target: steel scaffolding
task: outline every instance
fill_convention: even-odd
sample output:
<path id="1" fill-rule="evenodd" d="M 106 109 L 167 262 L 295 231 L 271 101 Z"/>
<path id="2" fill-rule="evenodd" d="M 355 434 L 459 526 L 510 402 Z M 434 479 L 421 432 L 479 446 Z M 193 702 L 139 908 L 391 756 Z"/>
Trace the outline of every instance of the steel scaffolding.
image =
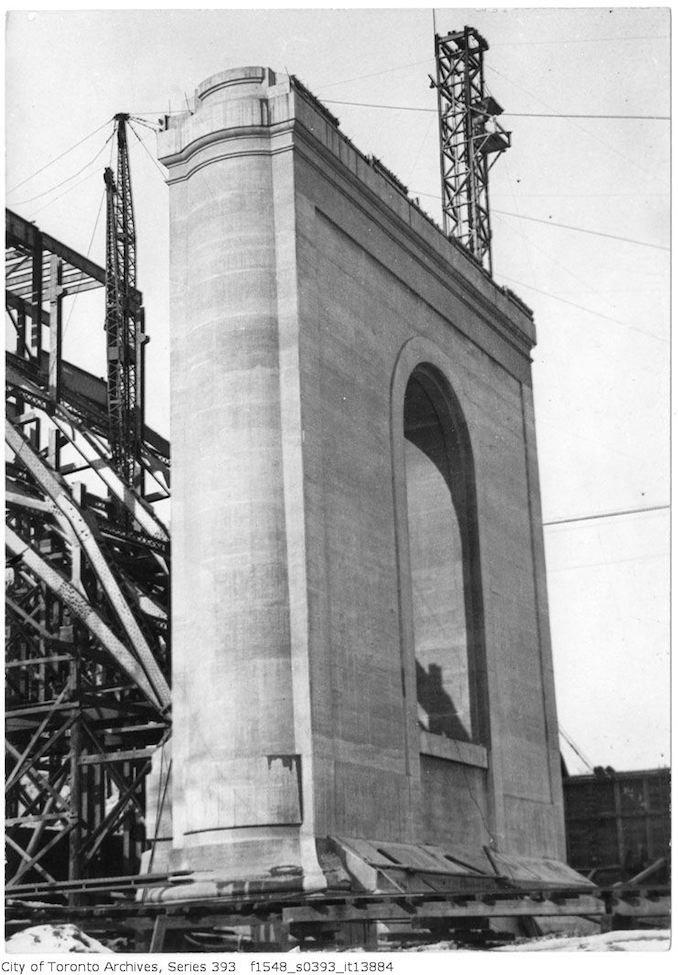
<path id="1" fill-rule="evenodd" d="M 167 442 L 145 427 L 139 444 L 137 488 L 133 491 L 115 460 L 115 437 L 109 436 L 107 383 L 62 359 L 63 302 L 84 291 L 105 286 L 106 271 L 8 210 L 6 239 L 7 311 L 17 339 L 6 356 L 6 444 L 8 449 L 6 507 L 6 798 L 7 888 L 31 882 L 52 882 L 138 871 L 141 852 L 149 845 L 144 828 L 144 781 L 153 754 L 169 736 L 169 534 L 150 503 L 169 496 L 169 450 Z M 141 294 L 130 290 L 130 305 L 141 310 Z M 142 495 L 142 482 L 153 486 L 153 494 Z"/>

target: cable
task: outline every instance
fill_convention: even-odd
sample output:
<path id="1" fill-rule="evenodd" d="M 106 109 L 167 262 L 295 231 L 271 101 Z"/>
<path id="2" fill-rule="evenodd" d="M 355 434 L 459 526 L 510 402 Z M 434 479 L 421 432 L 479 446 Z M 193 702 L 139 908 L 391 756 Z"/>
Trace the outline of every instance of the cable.
<path id="1" fill-rule="evenodd" d="M 342 84 L 348 84 L 354 81 L 375 77 L 416 66 L 427 64 L 435 63 L 433 56 L 428 58 L 414 62 L 396 66 L 395 67 L 355 77 L 334 82 L 319 86 L 316 86 L 314 90 L 321 90 L 330 87 L 335 87 Z"/>
<path id="2" fill-rule="evenodd" d="M 565 740 L 584 764 L 588 768 L 590 772 L 593 772 L 593 765 L 584 755 L 571 737 L 566 731 L 563 726 L 559 722 L 559 732 Z"/>
<path id="3" fill-rule="evenodd" d="M 530 113 L 502 112 L 503 116 L 509 117 L 532 118 L 592 119 L 597 120 L 640 120 L 671 121 L 671 116 L 657 115 L 609 114 L 560 113 Z"/>
<path id="4" fill-rule="evenodd" d="M 542 258 L 546 258 L 552 265 L 559 268 L 572 279 L 580 284 L 584 284 L 593 294 L 598 296 L 601 300 L 607 302 L 607 298 L 587 280 L 574 272 L 564 264 L 551 255 L 548 251 L 537 247 L 521 230 L 517 230 L 514 226 L 508 225 L 512 231 L 516 232 L 528 246 L 539 250 Z M 528 288 L 568 304 L 597 316 L 611 321 L 624 327 L 654 338 L 658 341 L 667 341 L 653 332 L 642 329 L 627 322 L 610 317 L 594 311 L 547 292 L 542 292 L 533 285 L 522 285 Z"/>
<path id="5" fill-rule="evenodd" d="M 74 183 L 61 193 L 40 207 L 35 210 L 31 210 L 33 219 L 39 214 L 79 186 L 90 179 L 96 174 L 93 172 L 88 174 L 82 179 Z M 112 164 L 112 159 L 114 147 L 112 136 L 107 141 L 111 141 L 111 149 L 109 163 L 109 169 Z"/>
<path id="6" fill-rule="evenodd" d="M 27 177 L 6 192 L 8 195 L 42 172 L 55 162 L 62 158 L 74 149 L 78 147 L 103 128 L 112 120 L 109 117 L 107 120 L 82 139 L 67 149 L 58 156 L 51 160 L 31 175 Z"/>
<path id="7" fill-rule="evenodd" d="M 530 233 L 529 228 L 524 228 L 521 221 L 509 228 L 520 237 L 527 246 L 525 256 L 531 282 L 536 283 L 538 279 L 535 270 L 534 256 L 532 252 L 534 248 L 530 239 Z M 510 157 L 504 159 L 505 172 L 508 178 L 508 184 L 510 188 L 514 207 L 517 211 L 521 208 L 517 198 L 516 189 L 516 184 L 511 176 L 512 170 L 510 161 Z M 556 263 L 555 259 L 548 255 L 552 262 Z"/>
<path id="8" fill-rule="evenodd" d="M 671 251 L 670 247 L 611 234 L 571 225 L 567 225 L 557 222 L 504 211 L 495 208 L 492 212 L 506 216 L 513 217 L 543 224 L 550 226 L 619 241 L 666 251 Z"/>
<path id="9" fill-rule="evenodd" d="M 631 37 L 620 37 L 586 38 L 582 39 L 572 38 L 567 38 L 556 40 L 532 41 L 496 42 L 491 43 L 492 48 L 498 47 L 531 46 L 537 45 L 570 44 L 584 44 L 610 42 L 627 42 L 639 40 L 650 40 L 654 41 L 665 40 L 670 40 L 669 35 L 663 35 L 655 37 L 647 35 Z"/>
<path id="10" fill-rule="evenodd" d="M 78 176 L 95 163 L 104 150 L 106 146 L 113 136 L 113 132 L 91 160 L 75 173 L 60 182 L 54 186 L 38 194 L 31 198 L 14 203 L 13 206 L 19 206 L 24 205 L 47 195 Z"/>
<path id="11" fill-rule="evenodd" d="M 391 105 L 372 103 L 357 102 L 353 101 L 329 99 L 322 99 L 323 103 L 337 105 L 393 110 L 419 112 L 437 114 L 437 108 L 422 108 L 414 106 L 395 105 Z"/>
<path id="12" fill-rule="evenodd" d="M 106 194 L 105 188 L 102 192 L 98 210 L 93 229 L 90 239 L 86 254 L 86 258 L 89 259 L 90 254 L 103 205 Z M 63 338 L 64 338 L 69 327 L 79 293 L 79 291 L 76 291 L 70 308 L 68 317 L 63 329 Z"/>
<path id="13" fill-rule="evenodd" d="M 496 272 L 497 276 L 504 278 L 505 280 L 526 288 L 544 296 L 568 305 L 595 316 L 622 326 L 654 339 L 659 342 L 666 343 L 666 339 L 651 332 L 629 323 L 601 313 L 566 299 L 512 278 L 500 272 Z M 413 189 L 412 194 L 416 196 L 423 196 L 438 200 L 440 195 L 427 193 Z M 558 261 L 552 261 L 576 280 L 586 283 Z M 502 211 L 493 210 L 494 213 L 501 213 Z M 525 241 L 529 243 L 525 237 L 521 235 Z"/>
<path id="14" fill-rule="evenodd" d="M 64 196 L 71 192 L 76 188 L 96 175 L 96 172 L 91 172 L 67 188 L 52 199 L 36 209 L 31 209 L 32 219 L 33 219 Z"/>
<path id="15" fill-rule="evenodd" d="M 90 252 L 93 244 L 94 238 L 98 224 L 102 209 L 106 193 L 104 188 L 101 197 L 99 207 L 93 230 L 90 239 L 86 254 L 87 259 L 89 259 Z"/>
<path id="16" fill-rule="evenodd" d="M 135 111 L 134 113 L 130 113 L 132 117 L 137 117 L 142 115 L 165 116 L 185 115 L 187 110 L 176 110 L 172 111 L 168 109 L 160 109 L 162 110 L 144 111 Z"/>
<path id="17" fill-rule="evenodd" d="M 161 129 L 157 124 L 149 122 L 135 115 L 129 115 L 130 121 L 132 120 L 156 133 Z"/>
<path id="18" fill-rule="evenodd" d="M 504 111 L 501 117 L 571 119 L 571 118 L 607 120 L 655 120 L 670 121 L 671 116 L 621 114 L 617 115 L 572 113 L 527 113 Z M 437 114 L 437 108 L 358 102 L 345 100 L 323 99 L 323 103 L 338 105 L 379 109 L 419 112 Z"/>
<path id="19" fill-rule="evenodd" d="M 431 117 L 427 123 L 425 132 L 414 160 L 405 181 L 409 183 L 409 182 L 415 172 L 416 167 L 419 161 L 420 157 L 430 133 L 431 127 L 433 120 Z"/>
<path id="20" fill-rule="evenodd" d="M 571 121 L 572 125 L 589 138 L 603 146 L 608 152 L 623 160 L 639 171 L 647 174 L 647 170 L 643 165 L 639 165 L 634 159 L 616 150 L 607 142 L 597 137 L 588 129 L 581 126 L 575 121 Z M 525 93 L 531 98 L 550 109 L 553 107 L 529 90 L 520 85 L 488 64 L 487 69 L 507 81 L 519 90 Z"/>
<path id="21" fill-rule="evenodd" d="M 161 167 L 157 160 L 153 157 L 141 138 L 136 131 L 130 120 L 129 126 L 144 150 L 160 173 L 163 178 L 163 182 L 166 178 L 166 174 Z"/>
<path id="22" fill-rule="evenodd" d="M 112 170 L 113 164 L 113 159 L 114 153 L 116 146 L 116 141 L 111 140 L 111 145 L 109 157 L 108 168 Z"/>
<path id="23" fill-rule="evenodd" d="M 598 39 L 590 38 L 580 40 L 574 39 L 564 39 L 560 41 L 543 41 L 537 42 L 531 41 L 517 42 L 493 43 L 491 47 L 543 44 L 574 43 L 626 42 L 634 40 L 657 40 L 670 39 L 665 36 L 655 38 L 650 36 L 615 38 L 611 37 Z M 371 78 L 425 64 L 435 64 L 435 58 L 432 56 L 416 62 L 410 62 L 379 71 L 318 86 L 313 90 L 319 90 L 343 84 L 348 84 L 358 80 Z M 163 113 L 141 112 L 137 114 L 181 114 L 179 113 Z"/>
<path id="24" fill-rule="evenodd" d="M 644 199 L 657 198 L 666 199 L 670 198 L 670 193 L 554 193 L 524 193 L 520 192 L 520 200 L 533 199 L 552 199 L 556 198 L 573 199 L 606 199 L 610 198 L 635 199 Z M 440 193 L 430 193 L 414 189 L 410 192 L 417 196 L 422 196 L 440 200 Z M 504 192 L 493 192 L 493 197 L 505 197 L 510 194 Z M 515 199 L 516 193 L 512 191 L 510 195 Z"/>
<path id="25" fill-rule="evenodd" d="M 499 276 L 512 283 L 536 292 L 544 296 L 568 305 L 577 309 L 638 332 L 644 335 L 652 338 L 659 342 L 666 344 L 667 340 L 653 333 L 618 319 L 611 317 L 548 292 L 542 290 L 512 278 L 497 271 Z"/>
<path id="26" fill-rule="evenodd" d="M 637 245 L 670 252 L 671 248 L 666 246 L 610 234 L 603 232 L 560 223 L 555 221 L 532 217 L 523 214 L 513 213 L 501 210 L 497 208 L 493 208 L 492 212 L 505 216 L 513 217 L 518 219 L 541 223 L 549 226 L 616 240 Z M 439 199 L 438 195 L 416 190 L 412 190 L 412 194 L 416 196 L 424 196 L 433 199 Z"/>
<path id="27" fill-rule="evenodd" d="M 648 193 L 642 192 L 628 193 L 526 193 L 520 192 L 520 200 L 537 198 L 548 199 L 562 198 L 571 199 L 609 199 L 613 198 L 632 199 L 636 200 L 643 199 L 659 198 L 666 199 L 670 198 L 670 193 Z M 493 192 L 493 198 L 506 196 L 509 194 L 501 192 Z M 429 196 L 435 195 L 423 193 L 420 195 Z"/>
<path id="28" fill-rule="evenodd" d="M 665 552 L 651 553 L 644 555 L 618 559 L 607 559 L 604 561 L 595 563 L 578 563 L 573 565 L 550 569 L 548 574 L 552 575 L 557 573 L 568 572 L 579 570 L 586 568 L 608 567 L 614 565 L 636 563 L 663 560 L 670 557 L 670 553 L 666 550 Z"/>
<path id="29" fill-rule="evenodd" d="M 597 520 L 630 515 L 647 512 L 670 509 L 670 504 L 657 505 L 630 509 L 605 512 L 582 516 L 557 519 L 542 522 L 544 527 L 565 524 L 582 522 L 592 520 Z"/>

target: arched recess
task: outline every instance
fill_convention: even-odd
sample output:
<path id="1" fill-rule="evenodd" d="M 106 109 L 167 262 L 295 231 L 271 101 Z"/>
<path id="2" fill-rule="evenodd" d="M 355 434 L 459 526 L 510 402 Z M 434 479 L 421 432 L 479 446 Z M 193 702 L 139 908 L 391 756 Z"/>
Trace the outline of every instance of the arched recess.
<path id="1" fill-rule="evenodd" d="M 482 587 L 475 474 L 471 439 L 460 403 L 446 374 L 444 355 L 427 341 L 418 339 L 402 351 L 396 368 L 392 392 L 392 424 L 397 543 L 403 664 L 411 725 L 442 738 L 486 744 L 489 738 Z"/>

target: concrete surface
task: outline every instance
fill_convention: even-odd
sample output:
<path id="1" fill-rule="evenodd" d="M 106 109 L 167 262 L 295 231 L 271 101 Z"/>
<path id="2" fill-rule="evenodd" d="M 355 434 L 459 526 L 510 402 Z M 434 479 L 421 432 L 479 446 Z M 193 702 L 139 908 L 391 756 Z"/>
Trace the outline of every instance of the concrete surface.
<path id="1" fill-rule="evenodd" d="M 173 865 L 230 877 L 266 876 L 282 864 L 298 868 L 306 888 L 324 886 L 314 840 L 331 836 L 416 845 L 462 845 L 475 855 L 486 843 L 515 856 L 564 858 L 564 834 L 530 369 L 535 327 L 525 307 L 502 290 L 344 137 L 322 106 L 289 78 L 257 67 L 222 72 L 198 87 L 193 111 L 173 118 L 160 138 L 160 160 L 168 167 L 171 205 L 171 431 L 173 475 Z M 435 404 L 450 465 L 446 476 L 456 523 L 444 551 L 430 557 L 429 580 L 450 561 L 450 573 L 438 594 L 457 589 L 456 607 L 440 625 L 446 636 L 436 650 L 417 652 L 424 669 L 440 665 L 444 691 L 459 712 L 463 733 L 431 734 L 418 709 L 414 626 L 424 626 L 412 589 L 406 458 L 404 407 L 407 384 L 416 369 Z M 440 505 L 435 490 L 419 509 Z"/>

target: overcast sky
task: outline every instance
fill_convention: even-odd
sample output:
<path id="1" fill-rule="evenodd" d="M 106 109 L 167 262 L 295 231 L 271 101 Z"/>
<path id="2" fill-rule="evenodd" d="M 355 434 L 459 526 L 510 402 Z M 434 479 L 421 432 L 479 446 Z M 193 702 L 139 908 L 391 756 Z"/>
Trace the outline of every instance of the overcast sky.
<path id="1" fill-rule="evenodd" d="M 437 33 L 475 25 L 489 42 L 485 74 L 490 91 L 503 108 L 513 144 L 491 173 L 494 273 L 534 309 L 538 333 L 534 378 L 556 685 L 561 724 L 590 763 L 628 770 L 669 763 L 668 511 L 663 507 L 642 513 L 549 525 L 549 521 L 666 505 L 669 499 L 669 122 L 669 9 L 638 8 L 437 9 Z M 432 9 L 412 7 L 394 9 L 49 11 L 11 11 L 6 24 L 6 205 L 101 264 L 104 260 L 103 168 L 109 162 L 112 115 L 123 110 L 153 122 L 162 113 L 184 109 L 198 83 L 217 70 L 256 63 L 296 74 L 340 118 L 342 129 L 363 152 L 375 154 L 400 177 L 436 220 L 441 220 L 435 91 L 429 88 L 428 74 L 434 72 Z M 155 158 L 155 134 L 140 125 L 130 147 L 139 243 L 139 286 L 144 291 L 149 335 L 148 422 L 168 434 L 168 191 Z M 101 375 L 105 372 L 102 294 L 80 295 L 66 318 L 65 355 Z M 586 769 L 568 748 L 566 756 L 571 772 Z"/>

